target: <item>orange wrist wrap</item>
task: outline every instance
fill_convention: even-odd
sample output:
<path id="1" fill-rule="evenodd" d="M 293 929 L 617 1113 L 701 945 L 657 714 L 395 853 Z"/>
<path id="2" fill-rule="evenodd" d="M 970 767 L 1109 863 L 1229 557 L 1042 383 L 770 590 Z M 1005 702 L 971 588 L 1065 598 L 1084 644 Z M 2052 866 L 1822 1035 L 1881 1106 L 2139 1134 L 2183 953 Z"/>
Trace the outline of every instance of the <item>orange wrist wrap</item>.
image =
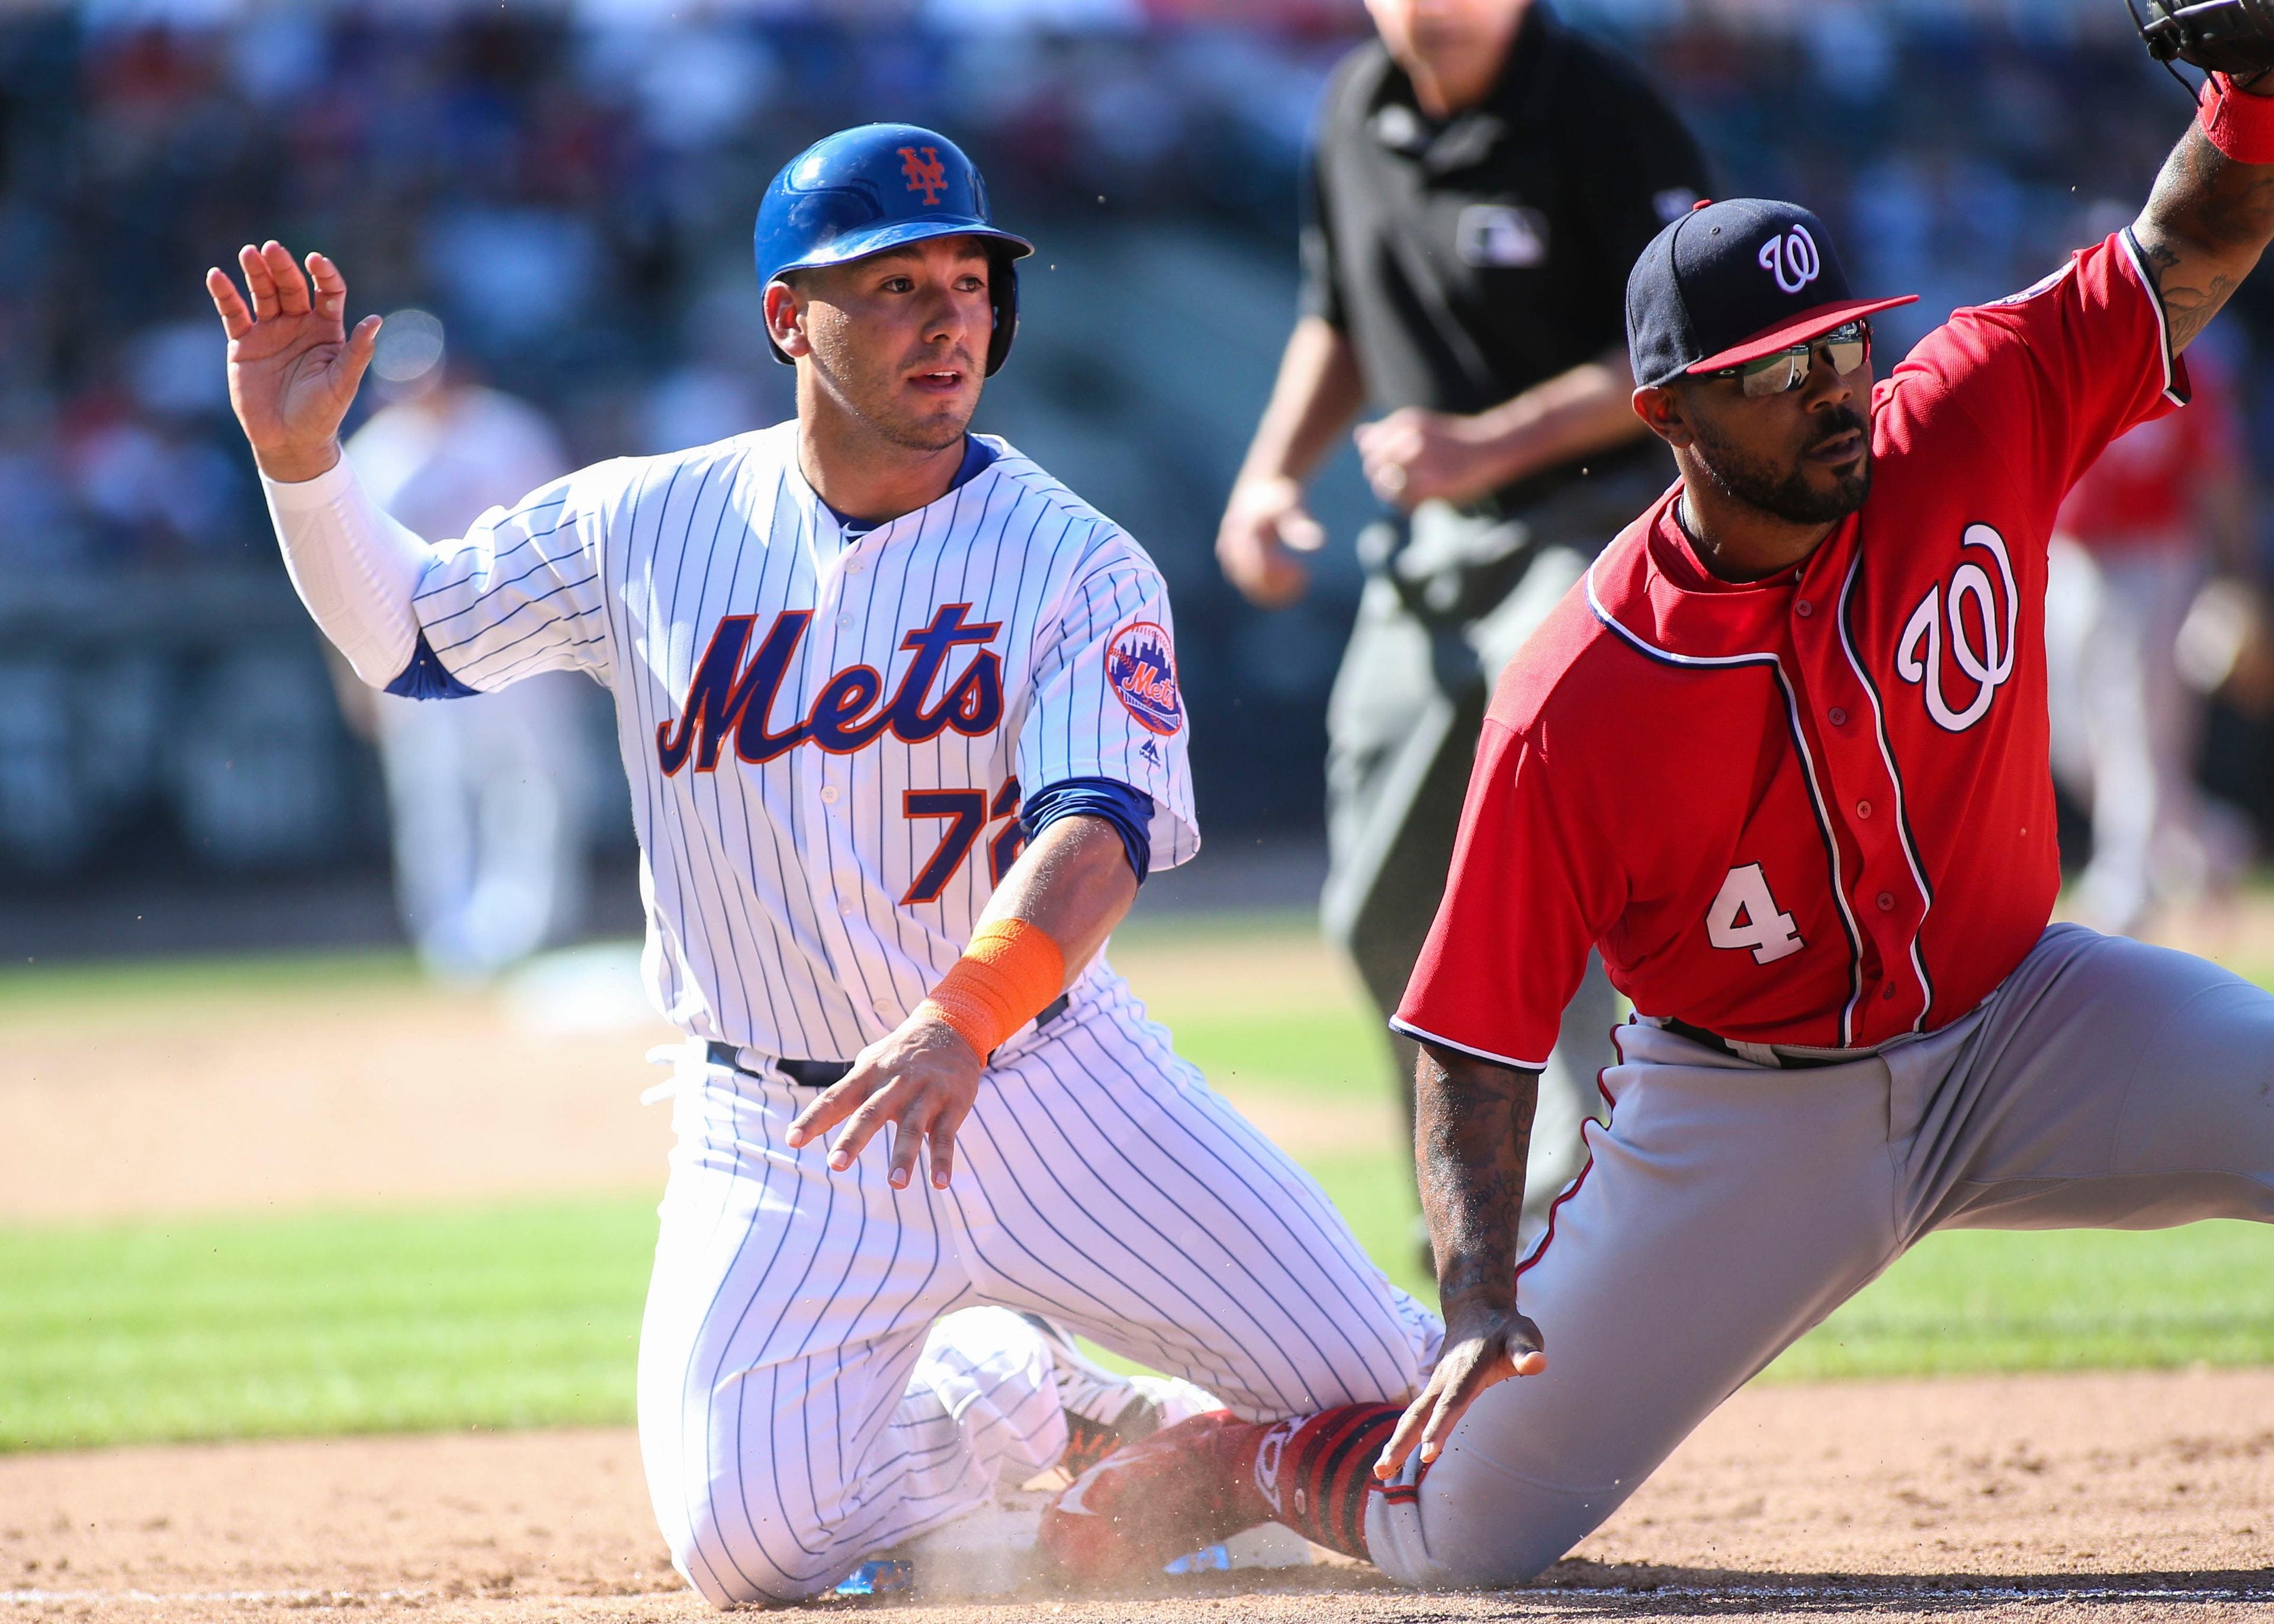
<path id="1" fill-rule="evenodd" d="M 1066 966 L 1061 949 L 1047 933 L 1026 921 L 1013 918 L 981 928 L 959 960 L 934 989 L 916 1013 L 935 1016 L 970 1043 L 983 1061 L 1013 1033 L 1034 1019 L 1064 990 Z"/>

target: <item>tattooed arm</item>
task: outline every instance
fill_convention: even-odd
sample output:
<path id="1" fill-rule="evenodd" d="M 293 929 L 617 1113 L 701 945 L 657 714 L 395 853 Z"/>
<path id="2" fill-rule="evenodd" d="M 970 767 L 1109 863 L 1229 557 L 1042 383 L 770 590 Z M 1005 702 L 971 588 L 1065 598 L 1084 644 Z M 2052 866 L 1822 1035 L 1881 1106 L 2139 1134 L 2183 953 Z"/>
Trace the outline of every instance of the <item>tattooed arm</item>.
<path id="1" fill-rule="evenodd" d="M 1434 1460 L 1463 1412 L 1486 1388 L 1512 1376 L 1539 1374 L 1547 1365 L 1540 1331 L 1515 1308 L 1516 1250 L 1539 1073 L 1495 1065 L 1426 1041 L 1417 1069 L 1417 1150 L 1423 1202 L 1433 1242 L 1446 1325 L 1444 1350 L 1423 1393 L 1410 1404 L 1374 1468 L 1378 1479 L 1392 1477 L 1418 1444 L 1424 1463 Z"/>
<path id="2" fill-rule="evenodd" d="M 2133 226 L 2134 235 L 2155 276 L 2174 354 L 2187 348 L 2251 271 L 2274 232 L 2274 165 L 2244 164 L 2231 159 L 2213 146 L 2198 123 L 2191 124 L 2167 160 L 2145 208 Z M 2257 95 L 2274 93 L 2274 74 L 2262 74 L 2236 94 Z"/>

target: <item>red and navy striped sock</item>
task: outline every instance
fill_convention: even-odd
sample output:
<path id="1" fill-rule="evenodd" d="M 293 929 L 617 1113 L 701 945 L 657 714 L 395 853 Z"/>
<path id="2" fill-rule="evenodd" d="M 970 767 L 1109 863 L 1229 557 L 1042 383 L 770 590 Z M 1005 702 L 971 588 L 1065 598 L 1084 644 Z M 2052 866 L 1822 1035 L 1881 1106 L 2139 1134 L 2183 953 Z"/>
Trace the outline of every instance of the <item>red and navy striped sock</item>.
<path id="1" fill-rule="evenodd" d="M 1271 1507 L 1276 1519 L 1314 1542 L 1359 1560 L 1371 1560 L 1364 1538 L 1365 1515 L 1374 1466 L 1403 1411 L 1398 1404 L 1374 1403 L 1342 1407 L 1275 1425 L 1261 1442 L 1254 1470 L 1256 1486 Z"/>

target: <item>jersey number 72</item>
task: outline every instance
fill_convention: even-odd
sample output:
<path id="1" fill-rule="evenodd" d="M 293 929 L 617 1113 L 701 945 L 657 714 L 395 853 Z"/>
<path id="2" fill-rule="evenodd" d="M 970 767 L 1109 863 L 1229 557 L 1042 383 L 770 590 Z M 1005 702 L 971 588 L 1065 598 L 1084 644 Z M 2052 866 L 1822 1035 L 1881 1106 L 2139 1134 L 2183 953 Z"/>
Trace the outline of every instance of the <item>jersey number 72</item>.
<path id="1" fill-rule="evenodd" d="M 1009 819 L 989 844 L 990 881 L 998 885 L 1023 846 L 1023 834 L 1018 816 L 1022 794 L 1018 780 L 1012 777 L 1001 786 L 990 802 L 983 789 L 907 790 L 903 794 L 904 816 L 909 819 L 944 819 L 948 821 L 935 850 L 900 900 L 901 906 L 937 900 L 958 871 L 989 821 Z"/>

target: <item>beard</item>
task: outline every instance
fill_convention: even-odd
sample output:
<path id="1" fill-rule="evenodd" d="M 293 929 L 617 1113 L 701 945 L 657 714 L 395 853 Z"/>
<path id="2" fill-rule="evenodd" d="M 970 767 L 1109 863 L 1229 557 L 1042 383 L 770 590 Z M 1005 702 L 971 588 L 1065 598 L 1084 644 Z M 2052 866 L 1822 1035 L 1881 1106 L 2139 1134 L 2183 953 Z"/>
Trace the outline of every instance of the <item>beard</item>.
<path id="1" fill-rule="evenodd" d="M 1861 414 L 1849 407 L 1833 414 L 1803 453 L 1850 431 L 1863 433 L 1864 455 L 1853 471 L 1840 474 L 1829 491 L 1811 486 L 1804 462 L 1782 470 L 1737 449 L 1702 420 L 1692 418 L 1698 459 L 1713 483 L 1725 495 L 1794 525 L 1833 524 L 1862 508 L 1869 496 L 1872 470 L 1869 425 Z"/>

